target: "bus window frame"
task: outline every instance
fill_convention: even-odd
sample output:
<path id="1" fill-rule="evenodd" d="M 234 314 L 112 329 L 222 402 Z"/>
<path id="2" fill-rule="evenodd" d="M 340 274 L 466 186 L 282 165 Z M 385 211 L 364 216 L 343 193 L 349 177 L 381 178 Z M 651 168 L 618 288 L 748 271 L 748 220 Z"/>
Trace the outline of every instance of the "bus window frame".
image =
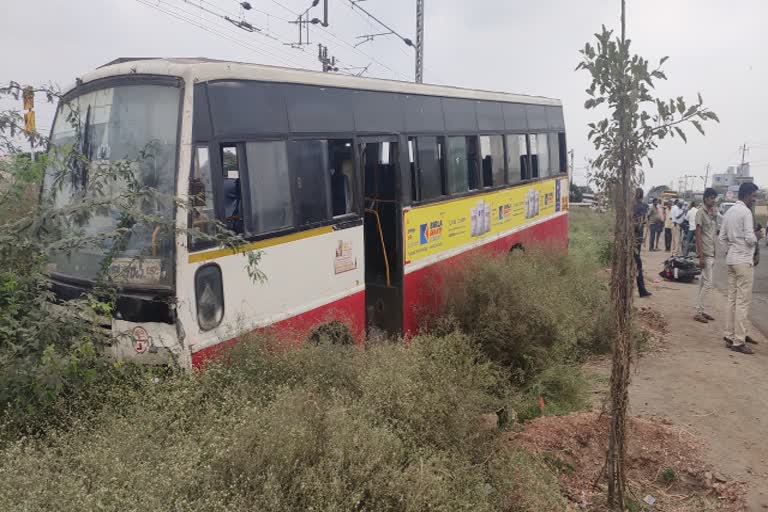
<path id="1" fill-rule="evenodd" d="M 478 140 L 481 144 L 481 138 L 485 136 L 494 136 L 501 137 L 502 141 L 503 151 L 504 179 L 502 184 L 486 186 L 486 185 L 482 179 L 482 166 L 481 169 L 481 173 L 482 189 L 488 192 L 502 189 L 510 186 L 509 183 L 509 174 L 508 157 L 506 134 L 505 132 L 491 131 L 481 131 L 478 135 Z M 482 146 L 480 146 L 479 155 L 481 167 L 482 165 Z"/>
<path id="2" fill-rule="evenodd" d="M 514 183 L 509 183 L 509 168 L 507 160 L 508 150 L 506 136 L 511 135 L 525 135 L 526 145 L 526 159 L 528 163 L 529 172 L 532 171 L 530 136 L 536 134 L 526 130 L 483 131 L 473 134 L 450 132 L 408 133 L 403 135 L 406 141 L 422 136 L 437 137 L 444 137 L 445 141 L 450 136 L 479 137 L 486 135 L 497 135 L 502 136 L 504 142 L 505 162 L 505 184 L 497 186 L 477 189 L 455 194 L 447 193 L 439 197 L 427 200 L 417 201 L 412 197 L 410 204 L 403 203 L 403 207 L 409 207 L 414 208 L 492 192 L 525 185 L 540 181 L 562 177 L 563 173 L 544 177 L 530 177 Z M 541 130 L 535 133 L 566 133 L 561 130 L 548 130 Z M 408 162 L 408 150 L 406 145 L 403 155 Z M 447 176 L 444 168 L 443 173 L 443 181 L 447 180 Z"/>
<path id="3" fill-rule="evenodd" d="M 289 135 L 248 136 L 216 138 L 206 143 L 192 144 L 193 147 L 207 146 L 211 155 L 212 186 L 214 193 L 214 208 L 217 220 L 223 223 L 223 177 L 222 147 L 238 147 L 239 168 L 241 184 L 243 216 L 251 216 L 252 204 L 249 190 L 250 184 L 248 173 L 246 147 L 247 143 L 264 142 L 285 142 L 289 148 L 292 141 L 309 140 L 334 140 L 341 139 L 351 141 L 354 165 L 356 174 L 355 187 L 355 211 L 334 218 L 329 210 L 329 218 L 323 221 L 299 226 L 295 224 L 299 214 L 298 202 L 296 198 L 296 173 L 290 154 L 288 154 L 291 189 L 293 196 L 292 205 L 294 221 L 292 226 L 263 233 L 250 232 L 246 221 L 241 237 L 247 242 L 255 242 L 327 226 L 339 226 L 335 229 L 344 229 L 361 225 L 363 221 L 362 216 L 363 206 L 362 187 L 363 185 L 359 159 L 356 149 L 359 137 L 351 133 L 328 134 L 316 133 L 308 134 L 304 133 Z M 217 247 L 219 243 L 213 241 L 188 249 L 190 253 L 200 252 Z M 330 197 L 328 206 L 330 211 Z"/>
<path id="4" fill-rule="evenodd" d="M 179 192 L 179 175 L 181 167 L 181 156 L 183 140 L 183 117 L 185 108 L 187 84 L 183 77 L 176 76 L 145 74 L 131 74 L 99 78 L 77 86 L 60 97 L 54 113 L 51 129 L 55 128 L 59 113 L 59 106 L 72 100 L 84 94 L 104 89 L 125 86 L 155 85 L 178 88 L 179 92 L 179 100 L 177 120 L 175 165 L 173 171 L 173 185 L 174 195 L 187 194 L 189 183 L 185 183 L 186 190 Z M 174 255 L 171 259 L 173 266 L 170 272 L 172 276 L 170 285 L 156 286 L 129 284 L 121 284 L 120 290 L 139 297 L 129 298 L 131 295 L 120 294 L 121 301 L 134 302 L 134 298 L 140 305 L 145 303 L 143 295 L 148 295 L 153 302 L 152 295 L 172 296 L 177 288 L 177 276 L 179 263 L 178 254 L 179 248 L 178 243 L 174 243 Z M 90 289 L 96 284 L 94 280 L 80 278 L 54 272 L 51 276 L 51 281 L 83 290 Z M 38 195 L 38 202 L 42 201 L 45 180 L 41 180 Z M 171 221 L 175 225 L 178 213 L 177 208 L 173 207 Z M 51 137 L 49 137 L 45 147 L 46 154 L 50 151 Z M 118 301 L 117 313 L 121 309 Z"/>

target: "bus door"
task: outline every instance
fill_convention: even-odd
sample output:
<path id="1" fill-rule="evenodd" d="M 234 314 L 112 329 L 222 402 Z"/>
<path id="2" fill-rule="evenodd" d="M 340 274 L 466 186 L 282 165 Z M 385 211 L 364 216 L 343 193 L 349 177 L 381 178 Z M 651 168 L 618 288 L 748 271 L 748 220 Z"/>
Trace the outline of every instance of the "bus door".
<path id="1" fill-rule="evenodd" d="M 402 288 L 403 270 L 401 250 L 402 230 L 399 195 L 399 162 L 398 137 L 370 137 L 358 139 L 359 160 L 364 184 L 364 227 L 366 306 L 367 325 L 394 334 L 399 333 L 402 328 Z"/>

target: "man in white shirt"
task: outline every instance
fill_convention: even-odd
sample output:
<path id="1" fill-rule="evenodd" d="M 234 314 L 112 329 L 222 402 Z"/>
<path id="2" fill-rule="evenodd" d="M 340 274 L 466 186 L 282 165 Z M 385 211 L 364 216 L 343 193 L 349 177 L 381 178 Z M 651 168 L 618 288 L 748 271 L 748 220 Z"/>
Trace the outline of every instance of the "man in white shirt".
<path id="1" fill-rule="evenodd" d="M 670 213 L 671 213 L 673 227 L 672 228 L 672 256 L 680 256 L 681 252 L 681 226 L 684 219 L 684 211 L 680 204 L 680 201 L 676 199 Z"/>
<path id="2" fill-rule="evenodd" d="M 747 334 L 748 316 L 752 295 L 754 258 L 756 245 L 762 236 L 761 232 L 755 232 L 753 225 L 753 215 L 751 209 L 754 203 L 757 186 L 752 183 L 744 183 L 739 187 L 738 202 L 728 210 L 723 218 L 719 236 L 719 242 L 727 247 L 726 263 L 728 268 L 728 309 L 726 317 L 725 342 L 734 351 L 749 354 L 755 354 L 744 342 L 755 342 Z"/>
<path id="3" fill-rule="evenodd" d="M 696 222 L 696 216 L 698 209 L 695 202 L 691 202 L 691 205 L 686 214 L 687 228 L 685 231 L 685 238 L 683 244 L 683 256 L 687 257 L 692 247 L 695 251 L 694 241 Z"/>

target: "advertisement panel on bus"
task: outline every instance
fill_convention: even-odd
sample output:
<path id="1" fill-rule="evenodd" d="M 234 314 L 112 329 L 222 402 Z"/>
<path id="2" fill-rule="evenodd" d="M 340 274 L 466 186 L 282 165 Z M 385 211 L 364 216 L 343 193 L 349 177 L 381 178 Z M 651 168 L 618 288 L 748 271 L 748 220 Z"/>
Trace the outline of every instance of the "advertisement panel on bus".
<path id="1" fill-rule="evenodd" d="M 404 212 L 405 260 L 406 264 L 486 238 L 506 232 L 537 220 L 567 209 L 568 191 L 567 178 L 557 178 L 488 193 L 411 209 Z"/>

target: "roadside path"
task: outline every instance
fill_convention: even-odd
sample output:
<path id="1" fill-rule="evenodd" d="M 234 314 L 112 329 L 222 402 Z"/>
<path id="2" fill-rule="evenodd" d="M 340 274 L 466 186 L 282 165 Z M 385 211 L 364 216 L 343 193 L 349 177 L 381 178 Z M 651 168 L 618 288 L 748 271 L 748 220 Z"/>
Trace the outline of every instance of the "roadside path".
<path id="1" fill-rule="evenodd" d="M 702 438 L 711 447 L 706 456 L 729 477 L 748 483 L 748 511 L 768 511 L 768 340 L 755 327 L 751 335 L 761 343 L 754 347 L 756 355 L 739 354 L 726 349 L 722 337 L 726 300 L 723 294 L 714 289 L 710 296 L 710 312 L 717 320 L 706 325 L 692 320 L 698 283 L 688 284 L 662 281 L 658 275 L 668 252 L 642 253 L 647 286 L 654 296 L 636 300 L 637 307 L 647 305 L 662 313 L 668 322 L 669 333 L 665 336 L 663 350 L 640 357 L 630 388 L 631 414 L 664 416 Z"/>

